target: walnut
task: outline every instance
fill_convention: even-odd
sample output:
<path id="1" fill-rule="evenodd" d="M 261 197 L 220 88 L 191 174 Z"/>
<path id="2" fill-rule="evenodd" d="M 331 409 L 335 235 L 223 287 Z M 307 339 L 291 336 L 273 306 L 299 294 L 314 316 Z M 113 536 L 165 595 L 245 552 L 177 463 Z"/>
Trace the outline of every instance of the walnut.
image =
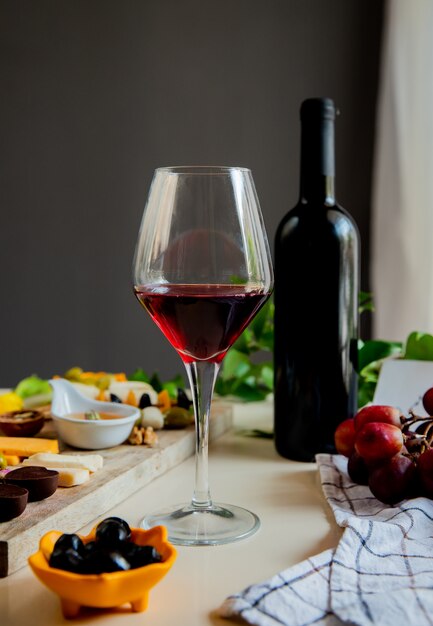
<path id="1" fill-rule="evenodd" d="M 143 432 L 143 443 L 148 446 L 152 447 L 158 443 L 158 437 L 153 428 L 154 427 L 148 426 L 150 427 L 142 428 Z"/>
<path id="2" fill-rule="evenodd" d="M 143 429 L 136 426 L 135 425 L 128 439 L 128 442 L 133 445 L 141 445 L 143 442 Z"/>
<path id="3" fill-rule="evenodd" d="M 158 439 L 157 435 L 154 430 L 151 426 L 145 428 L 143 427 L 134 426 L 134 427 L 128 439 L 128 442 L 133 445 L 141 445 L 143 444 L 152 447 L 158 443 Z"/>

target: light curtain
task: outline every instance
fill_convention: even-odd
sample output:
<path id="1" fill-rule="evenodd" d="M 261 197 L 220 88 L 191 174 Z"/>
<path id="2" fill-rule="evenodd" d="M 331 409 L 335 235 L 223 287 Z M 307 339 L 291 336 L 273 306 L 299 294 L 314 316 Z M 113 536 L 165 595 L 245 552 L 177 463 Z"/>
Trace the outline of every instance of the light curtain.
<path id="1" fill-rule="evenodd" d="M 388 0 L 386 8 L 377 122 L 372 218 L 372 285 L 376 309 L 373 325 L 373 333 L 376 338 L 404 341 L 411 331 L 416 330 L 433 333 L 433 0 Z"/>

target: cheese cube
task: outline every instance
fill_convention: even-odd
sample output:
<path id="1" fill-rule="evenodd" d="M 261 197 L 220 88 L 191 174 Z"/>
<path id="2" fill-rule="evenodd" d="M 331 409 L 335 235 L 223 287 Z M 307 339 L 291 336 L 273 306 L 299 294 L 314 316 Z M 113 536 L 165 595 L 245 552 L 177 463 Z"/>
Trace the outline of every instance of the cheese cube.
<path id="1" fill-rule="evenodd" d="M 103 467 L 103 457 L 97 454 L 93 455 L 81 454 L 80 455 L 64 454 L 38 453 L 31 456 L 23 462 L 26 465 L 32 465 L 41 466 L 52 469 L 60 467 L 69 468 L 85 469 L 94 472 Z"/>
<path id="2" fill-rule="evenodd" d="M 52 467 L 54 468 L 49 468 L 59 472 L 59 478 L 58 487 L 71 487 L 76 486 L 82 484 L 88 480 L 90 475 L 89 471 L 85 469 L 74 468 Z"/>

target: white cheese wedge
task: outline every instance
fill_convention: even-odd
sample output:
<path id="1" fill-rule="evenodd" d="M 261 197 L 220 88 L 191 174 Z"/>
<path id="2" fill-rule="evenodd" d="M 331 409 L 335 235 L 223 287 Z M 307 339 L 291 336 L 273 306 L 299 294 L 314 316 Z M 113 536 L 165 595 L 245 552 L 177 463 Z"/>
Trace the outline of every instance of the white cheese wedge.
<path id="1" fill-rule="evenodd" d="M 93 455 L 75 455 L 63 454 L 37 453 L 22 461 L 24 465 L 42 466 L 50 469 L 59 468 L 70 468 L 83 469 L 94 472 L 103 467 L 103 457 L 97 454 Z"/>
<path id="2" fill-rule="evenodd" d="M 115 381 L 110 384 L 109 390 L 108 388 L 109 393 L 115 394 L 122 402 L 125 402 L 130 392 L 133 392 L 137 404 L 139 403 L 141 396 L 146 392 L 149 396 L 152 405 L 157 404 L 158 399 L 158 395 L 154 388 L 147 383 L 136 381 Z"/>
<path id="3" fill-rule="evenodd" d="M 51 469 L 56 470 L 59 474 L 59 478 L 58 487 L 71 487 L 83 484 L 84 483 L 89 480 L 90 473 L 87 469 L 75 468 L 52 467 Z"/>

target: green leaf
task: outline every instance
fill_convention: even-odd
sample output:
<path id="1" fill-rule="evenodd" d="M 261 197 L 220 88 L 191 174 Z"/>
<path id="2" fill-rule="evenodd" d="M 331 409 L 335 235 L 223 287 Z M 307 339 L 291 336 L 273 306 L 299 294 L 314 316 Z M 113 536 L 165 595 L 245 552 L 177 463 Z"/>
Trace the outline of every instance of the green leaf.
<path id="1" fill-rule="evenodd" d="M 177 396 L 177 386 L 175 383 L 171 382 L 166 382 L 162 384 L 162 389 L 167 391 L 169 395 L 169 396 L 172 400 L 176 400 Z"/>
<path id="2" fill-rule="evenodd" d="M 221 373 L 222 379 L 227 381 L 232 378 L 242 378 L 251 370 L 251 364 L 247 355 L 231 347 L 224 360 L 224 367 Z"/>
<path id="3" fill-rule="evenodd" d="M 361 372 L 369 364 L 394 355 L 401 355 L 402 349 L 402 344 L 398 342 L 392 342 L 376 340 L 371 340 L 358 343 L 358 371 Z"/>
<path id="4" fill-rule="evenodd" d="M 222 396 L 228 395 L 227 386 L 226 382 L 223 380 L 221 376 L 218 376 L 216 380 L 215 386 L 214 390 L 215 394 Z"/>
<path id="5" fill-rule="evenodd" d="M 235 395 L 241 399 L 248 402 L 257 401 L 261 401 L 265 399 L 268 393 L 256 387 L 250 385 L 244 382 L 242 382 L 236 387 L 236 391 Z"/>
<path id="6" fill-rule="evenodd" d="M 158 394 L 163 389 L 161 381 L 159 377 L 158 373 L 155 372 L 150 379 L 149 383 L 155 390 Z"/>
<path id="7" fill-rule="evenodd" d="M 405 352 L 403 357 L 404 359 L 423 360 L 433 360 L 433 336 L 429 334 L 420 332 L 412 332 L 407 339 L 406 343 Z"/>
<path id="8" fill-rule="evenodd" d="M 274 334 L 273 329 L 268 329 L 270 330 L 265 330 L 262 334 L 260 340 L 260 349 L 266 351 L 272 352 L 273 351 L 274 339 Z"/>
<path id="9" fill-rule="evenodd" d="M 377 360 L 379 361 L 374 361 L 370 363 L 363 368 L 360 373 L 360 377 L 366 382 L 373 383 L 377 383 L 380 371 L 381 365 L 382 367 L 383 360 Z"/>
<path id="10" fill-rule="evenodd" d="M 362 312 L 368 311 L 373 312 L 374 310 L 373 293 L 369 292 L 360 291 L 358 297 L 358 308 L 359 314 L 364 313 Z"/>
<path id="11" fill-rule="evenodd" d="M 274 372 L 272 364 L 264 363 L 261 366 L 260 378 L 261 378 L 265 386 L 272 392 L 274 380 Z"/>
<path id="12" fill-rule="evenodd" d="M 178 392 L 178 388 L 185 388 L 185 383 L 182 376 L 178 375 L 170 380 L 162 383 L 162 389 L 166 390 L 172 400 L 177 400 Z"/>
<path id="13" fill-rule="evenodd" d="M 360 408 L 364 406 L 373 400 L 374 393 L 376 385 L 376 382 L 372 383 L 367 382 L 364 380 L 360 379 L 358 389 L 358 407 Z"/>
<path id="14" fill-rule="evenodd" d="M 265 326 L 268 321 L 271 303 L 269 300 L 268 300 L 255 317 L 251 323 L 250 327 L 254 334 L 256 339 L 257 344 L 259 344 L 261 336 L 265 328 Z"/>
<path id="15" fill-rule="evenodd" d="M 137 368 L 132 374 L 128 376 L 128 380 L 133 381 L 137 381 L 141 382 L 150 383 L 150 379 L 148 375 L 146 374 L 142 368 Z"/>
<path id="16" fill-rule="evenodd" d="M 252 333 L 250 328 L 246 328 L 233 345 L 232 348 L 248 355 L 251 351 L 252 337 Z"/>
<path id="17" fill-rule="evenodd" d="M 249 437 L 260 438 L 269 439 L 273 439 L 274 435 L 273 431 L 267 431 L 259 429 L 254 429 L 250 430 L 243 430 L 238 432 L 239 435 Z"/>
<path id="18" fill-rule="evenodd" d="M 229 279 L 231 284 L 236 285 L 244 285 L 247 283 L 247 279 L 235 274 L 233 275 L 231 275 Z"/>

